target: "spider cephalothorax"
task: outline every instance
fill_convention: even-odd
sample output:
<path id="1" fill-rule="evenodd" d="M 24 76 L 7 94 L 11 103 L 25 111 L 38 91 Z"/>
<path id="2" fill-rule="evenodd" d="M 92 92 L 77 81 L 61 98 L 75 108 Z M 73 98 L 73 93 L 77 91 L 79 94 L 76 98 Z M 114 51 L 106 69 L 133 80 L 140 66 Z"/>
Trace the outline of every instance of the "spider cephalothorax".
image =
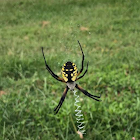
<path id="1" fill-rule="evenodd" d="M 57 114 L 60 108 L 61 107 L 64 100 L 69 89 L 71 90 L 75 90 L 73 89 L 76 88 L 86 95 L 87 96 L 97 101 L 102 101 L 95 98 L 100 98 L 100 96 L 98 96 L 92 95 L 85 90 L 77 84 L 74 82 L 82 78 L 86 73 L 88 69 L 88 64 L 87 62 L 87 67 L 84 73 L 79 77 L 78 77 L 81 73 L 83 70 L 84 59 L 84 55 L 80 42 L 78 41 L 82 54 L 83 58 L 82 56 L 82 67 L 79 73 L 78 70 L 75 64 L 69 61 L 70 62 L 65 63 L 62 67 L 61 71 L 62 75 L 63 78 L 60 77 L 55 74 L 54 73 L 47 64 L 44 54 L 43 49 L 43 48 L 42 46 L 42 51 L 45 62 L 46 68 L 49 72 L 56 80 L 66 83 L 67 86 L 66 87 L 63 94 L 57 107 L 54 109 L 55 113 L 56 114 Z"/>

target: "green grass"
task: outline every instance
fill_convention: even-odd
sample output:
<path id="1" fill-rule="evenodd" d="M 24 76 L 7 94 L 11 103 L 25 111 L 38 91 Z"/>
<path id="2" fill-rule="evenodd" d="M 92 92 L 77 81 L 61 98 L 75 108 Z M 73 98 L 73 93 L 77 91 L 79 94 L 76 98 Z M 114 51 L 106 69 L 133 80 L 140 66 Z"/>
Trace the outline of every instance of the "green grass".
<path id="1" fill-rule="evenodd" d="M 78 39 L 81 43 L 85 54 L 85 68 L 89 60 L 89 67 L 88 72 L 84 78 L 78 81 L 81 86 L 92 94 L 97 95 L 102 94 L 102 102 L 97 102 L 87 97 L 78 91 L 78 93 L 83 100 L 79 103 L 87 123 L 85 128 L 86 132 L 84 136 L 84 140 L 130 140 L 134 137 L 140 140 L 140 44 L 140 1 L 105 0 L 76 0 L 61 0 L 57 1 L 53 0 L 39 0 L 1 0 L 0 5 L 0 84 L 0 117 L 0 140 L 55 140 L 75 140 L 80 139 L 78 134 L 75 132 L 72 121 L 74 122 L 75 127 L 77 127 L 74 103 L 75 101 L 73 93 L 69 91 L 61 109 L 56 116 L 53 110 L 57 105 L 63 92 L 65 85 L 53 79 L 46 69 L 41 50 L 41 46 L 43 46 L 47 62 L 52 69 L 56 74 L 61 75 L 60 71 L 63 64 L 69 60 L 75 63 L 80 70 L 82 57 L 77 41 Z M 49 24 L 43 26 L 43 21 L 49 21 Z M 86 26 L 86 30 L 81 28 Z"/>

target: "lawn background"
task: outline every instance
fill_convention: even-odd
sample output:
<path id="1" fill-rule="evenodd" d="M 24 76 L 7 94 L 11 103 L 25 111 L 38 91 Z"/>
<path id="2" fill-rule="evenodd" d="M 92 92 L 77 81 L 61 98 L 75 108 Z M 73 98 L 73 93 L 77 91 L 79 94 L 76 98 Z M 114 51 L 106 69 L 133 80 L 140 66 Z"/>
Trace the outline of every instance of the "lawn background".
<path id="1" fill-rule="evenodd" d="M 80 97 L 81 102 L 79 104 L 87 122 L 85 127 L 86 133 L 83 139 L 90 140 L 130 140 L 134 137 L 140 140 L 140 49 L 140 1 L 136 0 L 72 0 L 0 0 L 0 90 L 0 140 L 55 140 L 79 140 L 79 136 L 75 131 L 72 121 L 77 128 L 74 103 L 75 101 L 73 93 L 69 91 L 61 109 L 57 115 L 54 115 L 54 109 L 57 105 L 63 92 L 65 85 L 55 80 L 45 68 L 45 66 L 41 50 L 43 45 L 46 58 L 48 64 L 55 73 L 61 76 L 61 66 L 68 61 L 74 62 L 80 70 L 81 67 L 82 56 L 77 41 L 79 40 L 83 48 L 85 55 L 85 69 L 89 60 L 89 67 L 88 72 L 85 77 L 78 81 L 80 85 L 94 95 L 102 94 L 102 102 L 97 102 L 87 97 L 78 91 L 77 93 Z"/>

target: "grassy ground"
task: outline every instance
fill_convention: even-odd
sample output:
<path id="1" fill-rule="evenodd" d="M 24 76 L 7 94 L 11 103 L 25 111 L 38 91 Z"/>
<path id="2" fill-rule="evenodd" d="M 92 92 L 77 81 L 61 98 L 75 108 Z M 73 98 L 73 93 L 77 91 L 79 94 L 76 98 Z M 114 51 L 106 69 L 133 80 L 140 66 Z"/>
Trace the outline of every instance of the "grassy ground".
<path id="1" fill-rule="evenodd" d="M 79 103 L 87 123 L 85 128 L 86 132 L 84 136 L 84 140 L 131 140 L 133 136 L 138 140 L 140 136 L 140 57 L 140 1 L 105 0 L 101 0 L 68 0 L 70 1 L 62 0 L 57 1 L 41 0 L 1 0 L 0 3 L 0 89 L 0 140 L 55 140 L 79 140 L 79 136 L 75 131 L 72 121 L 77 128 L 74 103 L 75 101 L 73 93 L 69 91 L 61 109 L 57 115 L 54 115 L 53 109 L 57 106 L 63 92 L 65 85 L 53 79 L 45 68 L 43 57 L 41 51 L 41 46 L 44 46 L 44 50 L 47 61 L 52 70 L 59 75 L 61 75 L 60 71 L 63 64 L 69 60 L 75 62 L 80 70 L 82 57 L 77 41 L 78 39 L 81 43 L 85 54 L 85 66 L 89 60 L 89 68 L 88 72 L 84 78 L 78 81 L 80 85 L 94 95 L 102 94 L 102 102 L 97 102 L 85 96 L 81 93 L 77 92 L 83 100 Z"/>

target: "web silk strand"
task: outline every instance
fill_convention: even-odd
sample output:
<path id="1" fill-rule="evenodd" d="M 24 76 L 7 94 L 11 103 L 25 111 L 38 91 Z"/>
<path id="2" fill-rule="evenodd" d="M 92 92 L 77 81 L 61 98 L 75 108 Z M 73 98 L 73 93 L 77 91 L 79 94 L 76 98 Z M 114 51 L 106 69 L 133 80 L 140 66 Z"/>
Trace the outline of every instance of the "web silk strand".
<path id="1" fill-rule="evenodd" d="M 85 131 L 84 127 L 85 129 L 85 123 L 84 118 L 82 112 L 83 111 L 79 109 L 82 107 L 77 104 L 79 101 L 80 103 L 79 99 L 79 95 L 76 94 L 77 91 L 75 89 L 73 92 L 75 97 L 75 101 L 74 106 L 76 106 L 75 113 L 76 111 L 75 117 L 76 115 L 77 125 L 78 131 L 82 133 L 82 134 L 86 134 Z"/>

